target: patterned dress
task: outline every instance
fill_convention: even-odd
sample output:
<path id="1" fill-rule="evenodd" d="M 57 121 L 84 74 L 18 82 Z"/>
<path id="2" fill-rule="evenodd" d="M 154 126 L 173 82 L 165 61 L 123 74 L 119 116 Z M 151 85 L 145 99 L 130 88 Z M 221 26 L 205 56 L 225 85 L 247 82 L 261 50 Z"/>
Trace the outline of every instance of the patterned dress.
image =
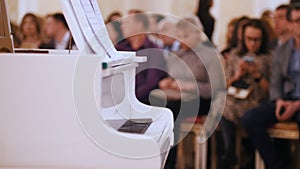
<path id="1" fill-rule="evenodd" d="M 247 110 L 258 106 L 259 104 L 268 99 L 268 93 L 263 90 L 260 86 L 258 82 L 254 82 L 256 81 L 249 75 L 243 77 L 243 80 L 252 87 L 252 90 L 249 96 L 245 99 L 238 99 L 232 96 L 228 95 L 227 96 L 224 110 L 223 115 L 224 118 L 236 124 L 238 124 L 241 118 Z M 271 55 L 256 55 L 258 56 L 254 56 L 255 63 L 257 64 L 259 71 L 263 74 L 265 79 L 266 78 L 269 82 L 271 71 Z M 234 76 L 235 72 L 239 71 L 239 63 L 242 59 L 242 57 L 238 56 L 236 51 L 232 51 L 231 55 L 230 53 L 229 59 L 226 66 L 226 78 L 227 80 Z"/>

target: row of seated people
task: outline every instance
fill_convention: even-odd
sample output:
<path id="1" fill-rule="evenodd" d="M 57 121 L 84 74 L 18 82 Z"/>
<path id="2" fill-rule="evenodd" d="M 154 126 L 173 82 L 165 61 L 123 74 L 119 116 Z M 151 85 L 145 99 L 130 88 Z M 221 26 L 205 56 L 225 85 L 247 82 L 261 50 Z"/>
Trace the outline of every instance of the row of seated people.
<path id="1" fill-rule="evenodd" d="M 43 18 L 32 13 L 26 13 L 23 17 L 19 27 L 18 25 L 12 24 L 12 32 L 14 40 L 14 44 L 15 48 L 23 48 L 38 49 L 36 48 L 45 49 L 76 49 L 76 45 L 71 37 L 71 34 L 69 30 L 68 25 L 63 14 L 61 13 L 48 14 L 45 18 Z"/>
<path id="2" fill-rule="evenodd" d="M 228 92 L 227 100 L 224 110 L 223 117 L 220 124 L 223 142 L 222 153 L 219 155 L 221 168 L 233 168 L 238 163 L 245 163 L 246 160 L 242 161 L 237 161 L 236 149 L 236 128 L 243 126 L 249 137 L 251 146 L 258 150 L 266 164 L 266 168 L 293 168 L 290 165 L 288 155 L 280 152 L 280 148 L 275 146 L 276 140 L 270 138 L 266 132 L 267 128 L 280 121 L 295 120 L 299 123 L 298 112 L 299 88 L 298 84 L 299 66 L 297 65 L 298 33 L 299 25 L 297 21 L 300 7 L 296 5 L 281 5 L 275 10 L 273 19 L 274 31 L 278 34 L 277 38 L 270 41 L 270 31 L 266 25 L 250 19 L 246 17 L 242 17 L 235 21 L 234 27 L 235 47 L 231 48 L 226 55 L 226 69 L 227 87 L 233 86 L 239 88 L 246 88 L 251 93 L 245 98 L 240 98 L 234 93 Z M 247 168 L 254 168 L 253 159 L 249 164 L 243 164 Z M 252 160 L 253 158 L 253 148 L 251 154 Z M 255 59 L 249 59 L 250 56 Z"/>

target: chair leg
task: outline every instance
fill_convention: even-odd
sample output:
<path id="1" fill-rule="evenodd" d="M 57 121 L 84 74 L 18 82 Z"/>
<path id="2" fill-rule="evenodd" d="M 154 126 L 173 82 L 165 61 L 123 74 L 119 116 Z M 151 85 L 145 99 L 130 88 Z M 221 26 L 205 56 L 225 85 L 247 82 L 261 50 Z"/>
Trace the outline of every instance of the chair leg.
<path id="1" fill-rule="evenodd" d="M 177 162 L 176 166 L 177 164 L 177 169 L 184 169 L 185 167 L 185 159 L 184 154 L 183 150 L 184 152 L 183 143 L 184 139 L 183 139 L 178 143 L 177 150 Z M 183 133 L 181 131 L 180 136 L 181 139 L 183 137 Z"/>
<path id="2" fill-rule="evenodd" d="M 206 169 L 207 165 L 207 143 L 208 145 L 207 141 L 203 143 L 199 143 L 200 137 L 198 136 L 194 138 L 196 139 L 195 142 L 195 169 Z M 200 166 L 201 164 L 201 168 Z"/>
<path id="3" fill-rule="evenodd" d="M 194 161 L 194 165 L 195 169 L 200 169 L 200 153 L 201 149 L 200 151 L 200 146 L 198 142 L 198 136 L 196 136 L 194 142 L 195 154 Z"/>
<path id="4" fill-rule="evenodd" d="M 236 164 L 234 168 L 236 169 L 239 169 L 240 168 L 240 164 L 241 152 L 241 145 L 242 147 L 241 141 L 242 137 L 240 132 L 238 130 L 236 137 L 236 156 L 237 154 L 238 161 L 237 166 Z"/>
<path id="5" fill-rule="evenodd" d="M 216 148 L 217 144 L 216 133 L 212 134 L 212 135 L 210 139 L 210 145 L 211 149 L 210 158 L 211 159 L 210 162 L 211 169 L 217 169 L 217 146 Z"/>

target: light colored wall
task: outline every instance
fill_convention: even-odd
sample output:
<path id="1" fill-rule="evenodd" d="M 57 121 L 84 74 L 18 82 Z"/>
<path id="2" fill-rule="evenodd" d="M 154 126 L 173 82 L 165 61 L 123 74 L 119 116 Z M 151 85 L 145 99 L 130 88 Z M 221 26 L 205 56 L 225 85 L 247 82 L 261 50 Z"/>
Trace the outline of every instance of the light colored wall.
<path id="1" fill-rule="evenodd" d="M 222 49 L 224 47 L 225 37 L 228 22 L 234 17 L 238 17 L 242 15 L 247 15 L 253 17 L 259 17 L 263 10 L 268 9 L 274 10 L 276 6 L 282 3 L 288 3 L 290 0 L 253 0 L 249 1 L 243 0 L 214 0 L 214 5 L 211 11 L 215 18 L 216 22 L 213 40 L 216 45 L 217 45 L 218 49 Z M 139 9 L 143 10 L 147 12 L 158 12 L 176 15 L 179 16 L 185 16 L 191 14 L 196 11 L 197 5 L 199 0 L 130 0 L 98 0 L 102 14 L 105 19 L 112 12 L 116 10 L 121 11 L 124 15 L 130 9 Z M 10 16 L 13 21 L 19 22 L 24 14 L 29 11 L 37 13 L 43 16 L 49 13 L 60 11 L 61 9 L 59 2 L 59 0 L 7 0 L 10 12 Z"/>
<path id="2" fill-rule="evenodd" d="M 18 5 L 15 4 L 18 4 L 18 0 L 9 0 L 7 4 L 8 9 L 9 13 L 9 15 L 11 19 L 13 22 L 17 22 L 17 19 L 19 15 L 18 10 Z"/>

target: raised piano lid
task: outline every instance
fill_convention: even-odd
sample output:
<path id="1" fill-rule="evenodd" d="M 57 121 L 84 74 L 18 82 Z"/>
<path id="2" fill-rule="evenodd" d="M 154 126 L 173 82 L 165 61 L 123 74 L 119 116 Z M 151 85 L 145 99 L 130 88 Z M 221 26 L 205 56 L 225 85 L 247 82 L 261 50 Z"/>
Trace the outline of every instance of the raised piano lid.
<path id="1" fill-rule="evenodd" d="M 13 52 L 13 43 L 12 39 L 11 34 L 10 24 L 5 0 L 0 0 L 0 35 L 0 52 Z"/>
<path id="2" fill-rule="evenodd" d="M 106 57 L 114 58 L 115 57 L 122 57 L 119 52 L 118 53 L 110 39 L 99 8 L 98 4 L 96 0 L 80 0 L 76 1 L 68 0 L 61 0 L 62 8 L 63 6 L 63 11 L 75 41 L 77 45 L 79 50 L 85 52 L 85 51 L 89 52 L 92 51 L 93 53 L 100 54 L 106 53 Z"/>

